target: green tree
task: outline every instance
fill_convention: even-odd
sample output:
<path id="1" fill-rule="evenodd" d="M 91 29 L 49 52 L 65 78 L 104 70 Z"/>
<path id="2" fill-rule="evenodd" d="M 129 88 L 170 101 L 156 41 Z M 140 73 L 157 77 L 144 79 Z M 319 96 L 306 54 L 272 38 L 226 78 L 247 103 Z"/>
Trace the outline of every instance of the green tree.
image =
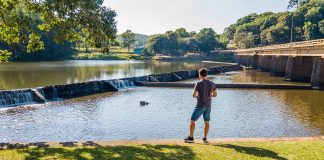
<path id="1" fill-rule="evenodd" d="M 66 42 L 75 42 L 84 39 L 92 46 L 103 47 L 107 42 L 115 37 L 116 31 L 116 20 L 115 22 L 116 13 L 112 10 L 104 6 L 102 0 L 94 0 L 90 1 L 86 0 L 73 0 L 69 1 L 59 0 L 44 0 L 40 1 L 26 0 L 2 0 L 0 3 L 0 42 L 5 43 L 8 51 L 13 53 L 13 55 L 20 53 L 29 53 L 38 51 L 44 49 L 44 45 L 43 36 L 48 32 L 52 32 L 55 44 L 56 43 L 62 44 Z"/>
<path id="2" fill-rule="evenodd" d="M 268 45 L 284 43 L 288 43 L 291 38 L 295 41 L 302 41 L 316 39 L 320 38 L 324 38 L 324 22 L 320 22 L 324 19 L 324 0 L 291 0 L 289 3 L 289 8 L 294 9 L 290 11 L 275 13 L 267 12 L 259 14 L 251 14 L 239 19 L 236 23 L 231 25 L 224 30 L 219 39 L 224 47 L 230 40 L 234 40 L 234 42 L 238 48 L 251 46 L 252 47 L 262 45 Z M 252 34 L 255 40 L 251 41 Z M 252 46 L 251 42 L 255 43 Z"/>
<path id="3" fill-rule="evenodd" d="M 172 31 L 168 31 L 165 33 L 166 39 L 167 37 L 166 46 L 164 48 L 165 53 L 169 53 L 167 54 L 174 56 L 179 56 L 180 54 L 179 49 L 180 51 L 179 44 L 179 38 L 177 33 Z"/>
<path id="4" fill-rule="evenodd" d="M 287 9 L 288 8 L 294 8 L 298 6 L 299 5 L 303 5 L 305 3 L 309 2 L 309 0 L 289 0 L 288 5 Z"/>
<path id="5" fill-rule="evenodd" d="M 269 29 L 266 35 L 267 42 L 270 44 L 275 44 L 288 43 L 290 38 L 290 32 L 289 27 L 285 25 L 279 24 L 279 25 L 269 28 Z"/>
<path id="6" fill-rule="evenodd" d="M 180 29 L 176 29 L 175 32 L 178 36 L 180 38 L 186 38 L 190 37 L 190 32 L 189 34 L 185 28 L 178 28 Z"/>
<path id="7" fill-rule="evenodd" d="M 319 30 L 324 36 L 324 20 L 320 20 L 322 21 L 318 22 Z"/>
<path id="8" fill-rule="evenodd" d="M 242 25 L 237 28 L 234 37 L 234 42 L 239 46 L 237 47 L 244 48 L 251 47 L 259 44 L 260 42 L 260 28 L 257 24 L 253 23 L 247 23 Z M 251 38 L 252 35 L 254 39 L 253 42 L 253 44 L 250 43 L 253 41 L 249 41 L 251 40 L 246 38 Z M 249 35 L 250 35 L 250 37 L 246 37 Z"/>
<path id="9" fill-rule="evenodd" d="M 212 51 L 217 47 L 219 46 L 219 44 L 216 39 L 216 35 L 217 35 L 215 31 L 211 28 L 205 28 L 201 30 L 200 31 L 196 36 L 199 46 L 198 44 L 199 51 L 200 51 L 204 53 L 208 53 Z"/>
<path id="10" fill-rule="evenodd" d="M 123 46 L 124 46 L 128 48 L 128 52 L 130 52 L 130 50 L 131 46 L 135 44 L 135 32 L 134 34 L 131 30 L 127 30 L 122 34 L 121 35 Z"/>
<path id="11" fill-rule="evenodd" d="M 200 52 L 204 53 L 208 53 L 214 50 L 216 47 L 221 48 L 222 46 L 218 41 L 220 38 L 212 28 L 206 28 L 202 29 L 199 33 L 194 32 L 187 32 L 185 28 L 180 28 L 175 31 L 168 31 L 164 34 L 154 35 L 149 38 L 147 47 L 145 52 L 151 52 L 156 55 L 157 54 L 165 54 L 173 56 L 182 56 L 188 52 L 192 52 L 196 53 Z"/>
<path id="12" fill-rule="evenodd" d="M 259 15 L 255 13 L 251 13 L 253 14 L 250 14 L 237 20 L 237 25 L 243 25 L 244 24 L 253 22 L 258 16 Z"/>
<path id="13" fill-rule="evenodd" d="M 167 38 L 163 35 L 156 35 L 150 38 L 149 39 L 149 43 L 148 48 L 151 48 L 146 51 L 152 51 L 155 55 L 159 53 L 162 53 L 163 52 L 165 47 L 166 47 L 167 42 Z"/>
<path id="14" fill-rule="evenodd" d="M 192 37 L 191 37 L 186 40 L 187 42 L 187 51 L 195 53 L 199 52 L 199 43 L 197 39 L 198 38 Z"/>
<path id="15" fill-rule="evenodd" d="M 8 61 L 11 55 L 11 53 L 6 50 L 0 50 L 0 62 L 4 61 Z"/>

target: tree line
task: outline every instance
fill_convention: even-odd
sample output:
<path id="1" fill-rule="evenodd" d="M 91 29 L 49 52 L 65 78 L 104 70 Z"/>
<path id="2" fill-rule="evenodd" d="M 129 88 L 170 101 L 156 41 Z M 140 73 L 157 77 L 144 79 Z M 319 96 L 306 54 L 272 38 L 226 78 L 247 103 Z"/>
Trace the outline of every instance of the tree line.
<path id="1" fill-rule="evenodd" d="M 103 6 L 103 0 L 73 0 L 69 1 L 61 0 L 56 1 L 50 0 L 6 0 L 0 2 L 0 61 L 13 60 L 40 60 L 63 59 L 74 54 L 76 46 L 101 48 L 102 52 L 109 53 L 110 46 L 119 45 L 116 35 L 117 31 L 115 18 L 117 14 L 109 8 Z M 136 46 L 145 46 L 143 53 L 147 55 L 165 54 L 173 56 L 181 56 L 188 52 L 199 53 L 209 53 L 217 48 L 226 48 L 229 42 L 233 42 L 237 48 L 247 48 L 265 45 L 268 45 L 324 38 L 324 0 L 290 0 L 288 6 L 291 11 L 277 13 L 267 12 L 260 14 L 253 13 L 239 19 L 233 24 L 227 27 L 222 34 L 218 34 L 211 28 L 205 28 L 197 32 L 189 32 L 183 28 L 176 29 L 175 31 L 168 31 L 163 34 L 159 34 L 153 35 L 148 38 L 140 35 L 141 43 Z M 122 45 L 130 50 L 131 47 L 136 45 L 136 34 L 128 30 L 118 37 L 122 41 Z"/>
<path id="2" fill-rule="evenodd" d="M 259 46 L 269 45 L 309 40 L 324 38 L 324 0 L 290 0 L 288 7 L 291 11 L 277 13 L 267 12 L 260 14 L 253 13 L 239 19 L 233 24 L 226 28 L 220 36 L 221 43 L 229 43 L 231 39 L 238 48 L 247 48 Z"/>
<path id="3" fill-rule="evenodd" d="M 324 38 L 324 0 L 290 0 L 287 8 L 293 11 L 279 12 L 280 13 L 267 12 L 259 14 L 253 13 L 238 19 L 236 23 L 232 24 L 226 28 L 223 33 L 217 34 L 212 28 L 206 28 L 197 33 L 195 32 L 188 32 L 183 27 L 174 31 L 168 31 L 164 34 L 153 35 L 149 39 L 148 44 L 144 51 L 145 55 L 154 55 L 160 53 L 175 56 L 183 55 L 188 52 L 203 53 L 208 53 L 217 48 L 227 48 L 228 44 L 231 43 L 237 48 L 249 48 L 253 47 L 285 43 L 317 39 Z"/>
<path id="4" fill-rule="evenodd" d="M 154 35 L 149 38 L 147 46 L 144 50 L 144 54 L 147 55 L 165 54 L 173 56 L 181 56 L 188 52 L 199 53 L 208 53 L 212 51 L 216 48 L 224 48 L 223 44 L 219 43 L 219 35 L 211 28 L 205 28 L 201 30 L 197 33 L 193 31 L 189 32 L 184 28 L 180 28 L 173 31 L 168 31 L 164 34 L 160 34 Z"/>

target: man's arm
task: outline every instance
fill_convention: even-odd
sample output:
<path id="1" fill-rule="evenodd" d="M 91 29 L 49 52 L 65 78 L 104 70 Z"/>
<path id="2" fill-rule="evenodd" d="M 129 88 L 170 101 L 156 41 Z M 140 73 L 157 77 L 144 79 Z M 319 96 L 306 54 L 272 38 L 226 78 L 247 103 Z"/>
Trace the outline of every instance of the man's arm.
<path id="1" fill-rule="evenodd" d="M 214 90 L 213 91 L 211 97 L 217 97 L 217 93 L 216 89 Z"/>
<path id="2" fill-rule="evenodd" d="M 194 90 L 192 94 L 193 97 L 196 98 L 198 97 L 198 91 L 196 91 Z"/>
<path id="3" fill-rule="evenodd" d="M 215 87 L 215 84 L 212 92 L 211 97 L 217 97 L 216 85 Z"/>
<path id="4" fill-rule="evenodd" d="M 195 98 L 199 97 L 198 96 L 198 83 L 196 83 L 196 84 L 193 91 L 192 96 Z"/>

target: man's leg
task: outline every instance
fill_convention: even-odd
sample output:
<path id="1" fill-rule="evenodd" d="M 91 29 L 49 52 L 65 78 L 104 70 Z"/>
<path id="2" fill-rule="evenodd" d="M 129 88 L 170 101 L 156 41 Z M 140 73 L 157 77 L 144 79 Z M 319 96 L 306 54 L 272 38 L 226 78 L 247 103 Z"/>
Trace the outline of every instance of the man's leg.
<path id="1" fill-rule="evenodd" d="M 194 142 L 193 133 L 194 135 L 195 125 L 195 120 L 196 122 L 203 113 L 203 110 L 200 108 L 195 108 L 192 114 L 189 128 L 189 136 L 184 139 L 185 141 L 185 142 L 189 143 L 193 143 Z"/>
<path id="2" fill-rule="evenodd" d="M 189 136 L 192 137 L 193 137 L 194 132 L 195 128 L 195 123 L 203 113 L 204 110 L 201 108 L 195 108 L 193 112 L 191 118 L 190 125 L 189 129 L 190 127 Z"/>
<path id="3" fill-rule="evenodd" d="M 204 126 L 204 137 L 202 138 L 207 138 L 207 137 L 209 130 L 209 121 L 205 121 Z"/>
<path id="4" fill-rule="evenodd" d="M 192 137 L 193 137 L 194 132 L 195 128 L 195 121 L 191 120 L 190 125 L 190 132 L 189 136 Z"/>
<path id="5" fill-rule="evenodd" d="M 205 108 L 203 115 L 204 119 L 204 135 L 203 139 L 207 140 L 207 136 L 209 131 L 210 126 L 209 124 L 210 118 L 211 108 Z"/>

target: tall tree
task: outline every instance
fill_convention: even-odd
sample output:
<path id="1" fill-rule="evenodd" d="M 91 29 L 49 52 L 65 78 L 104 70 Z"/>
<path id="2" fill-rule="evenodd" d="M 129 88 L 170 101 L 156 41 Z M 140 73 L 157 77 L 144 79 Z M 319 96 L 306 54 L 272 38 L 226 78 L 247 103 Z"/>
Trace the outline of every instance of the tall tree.
<path id="1" fill-rule="evenodd" d="M 185 28 L 178 28 L 180 29 L 176 29 L 175 32 L 178 36 L 180 38 L 186 38 L 190 37 L 190 35 L 186 30 Z"/>
<path id="2" fill-rule="evenodd" d="M 216 39 L 216 35 L 217 35 L 215 31 L 211 28 L 205 28 L 201 30 L 200 31 L 197 35 L 197 39 L 199 44 L 199 50 L 204 53 L 208 53 L 214 50 L 218 45 L 218 41 Z"/>
<path id="3" fill-rule="evenodd" d="M 53 32 L 54 41 L 61 44 L 67 41 L 73 42 L 84 39 L 91 45 L 97 47 L 103 47 L 109 40 L 114 38 L 116 33 L 116 20 L 115 22 L 116 13 L 109 8 L 103 6 L 103 0 L 52 0 L 0 0 L 0 41 L 8 45 L 7 53 L 12 52 L 15 54 L 19 52 L 35 52 L 44 49 L 44 43 L 42 39 L 43 32 Z"/>
<path id="4" fill-rule="evenodd" d="M 127 30 L 122 34 L 121 35 L 123 46 L 124 46 L 128 48 L 128 52 L 130 52 L 130 47 L 135 44 L 135 32 L 134 34 L 131 30 Z"/>
<path id="5" fill-rule="evenodd" d="M 305 3 L 309 2 L 309 0 L 289 0 L 288 5 L 287 9 L 288 8 L 289 9 L 294 8 L 299 6 L 297 5 L 301 5 Z"/>

